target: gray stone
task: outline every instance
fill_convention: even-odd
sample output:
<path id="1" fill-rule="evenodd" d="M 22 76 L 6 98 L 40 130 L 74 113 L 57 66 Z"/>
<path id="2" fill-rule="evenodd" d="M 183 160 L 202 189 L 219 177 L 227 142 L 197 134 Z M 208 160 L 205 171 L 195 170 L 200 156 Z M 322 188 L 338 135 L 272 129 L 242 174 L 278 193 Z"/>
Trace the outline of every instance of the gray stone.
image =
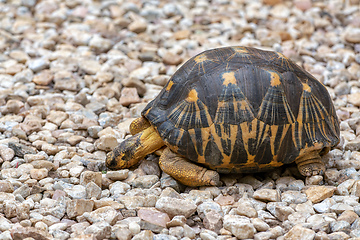
<path id="1" fill-rule="evenodd" d="M 75 185 L 71 188 L 64 189 L 65 192 L 73 199 L 81 199 L 86 198 L 86 188 L 84 186 L 80 185 Z"/>
<path id="2" fill-rule="evenodd" d="M 313 240 L 315 236 L 315 232 L 312 230 L 305 228 L 300 225 L 296 225 L 287 233 L 285 234 L 284 239 L 289 240 Z"/>
<path id="3" fill-rule="evenodd" d="M 167 213 L 171 218 L 174 216 L 179 215 L 183 215 L 188 218 L 189 217 L 194 214 L 197 208 L 197 206 L 192 202 L 193 201 L 174 198 L 166 197 L 160 197 L 156 203 L 155 207 L 159 210 Z"/>
<path id="4" fill-rule="evenodd" d="M 37 72 L 47 68 L 49 67 L 49 61 L 47 59 L 39 58 L 40 59 L 29 60 L 28 62 L 28 66 L 33 72 Z"/>
<path id="5" fill-rule="evenodd" d="M 255 199 L 268 202 L 269 201 L 276 202 L 280 201 L 280 195 L 278 191 L 273 189 L 260 189 L 255 191 L 253 196 Z"/>
<path id="6" fill-rule="evenodd" d="M 115 223 L 119 218 L 120 217 L 118 212 L 110 206 L 106 206 L 101 208 L 95 210 L 95 211 L 90 212 L 86 212 L 82 215 L 91 223 L 105 222 L 111 225 L 114 225 Z"/>
<path id="7" fill-rule="evenodd" d="M 86 186 L 86 196 L 88 199 L 93 198 L 100 199 L 102 191 L 102 189 L 97 185 L 93 182 L 89 182 Z"/>
<path id="8" fill-rule="evenodd" d="M 67 204 L 66 212 L 68 217 L 70 218 L 74 218 L 81 215 L 86 212 L 91 212 L 93 209 L 94 205 L 94 201 L 90 200 L 80 199 L 76 199 L 69 201 Z"/>
<path id="9" fill-rule="evenodd" d="M 350 224 L 346 221 L 334 221 L 330 223 L 330 227 L 332 232 L 337 232 L 341 231 L 346 232 L 350 230 Z"/>
<path id="10" fill-rule="evenodd" d="M 111 227 L 107 222 L 101 221 L 102 222 L 97 222 L 91 225 L 85 229 L 84 233 L 87 234 L 93 234 L 93 236 L 94 238 L 99 240 L 102 239 L 109 239 L 111 235 Z"/>
<path id="11" fill-rule="evenodd" d="M 106 177 L 111 180 L 114 181 L 120 181 L 124 180 L 128 177 L 129 171 L 128 169 L 122 169 L 124 170 L 113 171 L 109 171 L 106 173 Z"/>
<path id="12" fill-rule="evenodd" d="M 235 236 L 239 239 L 244 239 L 253 238 L 255 233 L 256 233 L 256 230 L 253 225 L 247 217 L 240 216 L 234 215 L 225 215 L 224 217 L 223 224 L 225 229 L 229 231 Z"/>
<path id="13" fill-rule="evenodd" d="M 146 175 L 142 176 L 139 176 L 131 182 L 131 184 L 133 187 L 140 188 L 151 188 L 155 183 L 159 181 L 159 180 L 158 176 L 154 175 Z"/>

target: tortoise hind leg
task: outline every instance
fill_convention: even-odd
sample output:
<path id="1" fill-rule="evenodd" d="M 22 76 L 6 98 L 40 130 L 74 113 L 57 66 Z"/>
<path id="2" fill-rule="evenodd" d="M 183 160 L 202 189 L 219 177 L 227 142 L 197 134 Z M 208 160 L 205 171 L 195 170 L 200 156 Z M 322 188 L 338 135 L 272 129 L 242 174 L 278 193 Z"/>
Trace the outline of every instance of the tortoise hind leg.
<path id="1" fill-rule="evenodd" d="M 159 163 L 160 167 L 163 171 L 171 176 L 183 184 L 189 186 L 203 186 L 207 185 L 216 186 L 220 185 L 220 178 L 219 174 L 215 171 L 209 170 L 203 167 L 197 165 L 190 162 L 185 158 L 173 152 L 169 148 L 165 148 L 160 158 Z"/>
<path id="2" fill-rule="evenodd" d="M 325 165 L 322 161 L 320 156 L 318 152 L 316 151 L 312 151 L 314 152 L 310 152 L 307 154 L 302 156 L 295 160 L 296 163 L 299 171 L 301 175 L 309 177 L 309 176 L 322 175 L 325 171 L 326 170 Z"/>

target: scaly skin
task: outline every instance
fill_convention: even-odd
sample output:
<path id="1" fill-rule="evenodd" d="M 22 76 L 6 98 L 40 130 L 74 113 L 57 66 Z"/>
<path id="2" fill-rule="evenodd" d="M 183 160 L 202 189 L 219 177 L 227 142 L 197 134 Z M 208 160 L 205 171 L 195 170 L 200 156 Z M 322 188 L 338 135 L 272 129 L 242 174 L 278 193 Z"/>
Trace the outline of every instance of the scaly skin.
<path id="1" fill-rule="evenodd" d="M 121 169 L 128 168 L 135 165 L 142 159 L 147 155 L 161 148 L 164 144 L 164 143 L 159 134 L 155 131 L 154 127 L 150 126 L 144 130 L 128 138 L 121 143 L 111 152 L 107 155 L 106 162 L 106 166 L 111 169 Z"/>
<path id="2" fill-rule="evenodd" d="M 186 158 L 182 157 L 176 153 L 172 152 L 169 148 L 165 148 L 160 158 L 159 163 L 160 167 L 163 171 L 171 176 L 180 182 L 185 185 L 194 187 L 197 186 L 216 186 L 220 185 L 220 178 L 219 174 L 215 171 L 206 169 L 206 168 L 197 165 L 188 161 Z"/>
<path id="3" fill-rule="evenodd" d="M 131 134 L 134 135 L 142 131 L 151 126 L 150 122 L 145 118 L 143 117 L 138 117 L 140 118 L 136 118 L 130 125 L 129 129 Z"/>

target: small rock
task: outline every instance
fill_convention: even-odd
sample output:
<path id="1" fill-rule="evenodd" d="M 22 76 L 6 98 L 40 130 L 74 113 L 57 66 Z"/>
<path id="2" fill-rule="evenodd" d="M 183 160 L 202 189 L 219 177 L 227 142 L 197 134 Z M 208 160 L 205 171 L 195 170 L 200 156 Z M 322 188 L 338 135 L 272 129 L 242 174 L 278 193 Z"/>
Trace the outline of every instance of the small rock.
<path id="1" fill-rule="evenodd" d="M 259 218 L 252 218 L 251 221 L 256 230 L 260 232 L 261 231 L 266 231 L 270 229 L 270 226 L 264 221 Z"/>
<path id="2" fill-rule="evenodd" d="M 357 107 L 360 107 L 360 92 L 356 92 L 356 93 L 349 94 L 348 97 L 348 102 L 352 104 Z"/>
<path id="3" fill-rule="evenodd" d="M 159 180 L 158 176 L 154 175 L 146 175 L 142 176 L 139 176 L 131 182 L 131 184 L 133 187 L 140 188 L 151 188 L 155 183 L 159 181 Z"/>
<path id="4" fill-rule="evenodd" d="M 145 207 L 148 202 L 146 201 L 146 197 L 140 196 L 121 196 L 116 199 L 119 201 L 124 205 L 126 209 L 136 209 L 141 207 Z"/>
<path id="5" fill-rule="evenodd" d="M 62 122 L 68 118 L 69 117 L 68 114 L 62 111 L 56 111 L 52 110 L 49 115 L 48 115 L 46 119 L 51 122 L 57 125 L 58 126 L 60 126 Z"/>
<path id="6" fill-rule="evenodd" d="M 23 158 L 25 154 L 36 154 L 36 152 L 33 148 L 20 143 L 10 142 L 9 141 L 8 146 L 13 150 L 14 150 L 16 156 Z"/>
<path id="7" fill-rule="evenodd" d="M 86 172 L 82 172 L 80 176 L 80 184 L 84 186 L 86 186 L 89 182 L 93 182 L 100 187 L 102 186 L 102 174 L 101 172 L 85 171 Z"/>
<path id="8" fill-rule="evenodd" d="M 350 226 L 349 222 L 345 221 L 341 221 L 337 220 L 338 221 L 334 221 L 330 222 L 330 228 L 332 232 L 337 232 L 341 231 L 346 232 L 350 230 Z"/>
<path id="9" fill-rule="evenodd" d="M 80 185 L 75 185 L 71 188 L 64 189 L 65 192 L 73 199 L 82 199 L 86 198 L 86 188 L 84 186 Z"/>
<path id="10" fill-rule="evenodd" d="M 207 212 L 206 212 L 204 217 L 203 219 L 203 223 L 205 228 L 215 232 L 219 234 L 220 232 L 220 230 L 223 226 L 222 216 L 216 211 L 215 210 L 211 210 Z"/>
<path id="11" fill-rule="evenodd" d="M 315 236 L 315 232 L 312 230 L 305 228 L 300 225 L 296 225 L 287 233 L 284 235 L 284 239 L 287 240 L 313 240 Z"/>
<path id="12" fill-rule="evenodd" d="M 10 161 L 14 158 L 15 154 L 14 150 L 11 148 L 7 147 L 3 145 L 0 145 L 0 157 L 5 161 Z"/>
<path id="13" fill-rule="evenodd" d="M 14 191 L 14 187 L 13 186 L 9 181 L 5 180 L 0 180 L 0 192 L 11 193 Z M 2 232 L 3 230 L 0 229 Z"/>
<path id="14" fill-rule="evenodd" d="M 139 103 L 140 102 L 140 98 L 137 92 L 137 89 L 135 88 L 130 88 L 126 87 L 121 90 L 121 95 L 119 100 L 120 104 L 124 106 L 128 106 L 131 104 L 135 103 Z"/>
<path id="15" fill-rule="evenodd" d="M 31 60 L 28 61 L 28 66 L 33 72 L 37 72 L 40 71 L 49 67 L 49 61 L 45 59 L 41 58 L 37 59 Z"/>
<path id="16" fill-rule="evenodd" d="M 19 240 L 27 238 L 40 239 L 51 239 L 52 237 L 48 232 L 32 227 L 19 227 L 11 229 L 11 235 L 13 240 Z"/>
<path id="17" fill-rule="evenodd" d="M 248 218 L 246 217 L 235 215 L 225 215 L 223 224 L 225 229 L 229 231 L 235 236 L 239 239 L 246 239 L 253 238 L 255 233 L 256 233 L 256 230 Z"/>
<path id="18" fill-rule="evenodd" d="M 94 35 L 94 37 L 90 40 L 89 45 L 89 47 L 99 52 L 105 52 L 109 50 L 112 46 L 112 42 L 108 39 L 103 38 L 98 35 Z"/>
<path id="19" fill-rule="evenodd" d="M 187 218 L 194 214 L 196 210 L 196 206 L 192 201 L 174 198 L 168 197 L 160 197 L 158 201 L 156 203 L 155 207 L 161 211 L 162 211 L 168 214 L 171 218 L 174 216 L 179 215 L 183 215 Z"/>
<path id="20" fill-rule="evenodd" d="M 42 71 L 38 74 L 34 76 L 33 80 L 32 80 L 35 84 L 45 86 L 49 85 L 53 80 L 54 77 L 51 71 L 49 70 L 45 70 L 43 71 Z"/>
<path id="21" fill-rule="evenodd" d="M 278 191 L 273 189 L 259 189 L 254 192 L 253 198 L 259 200 L 269 202 L 269 201 L 273 202 L 277 202 L 280 201 L 280 195 Z"/>
<path id="22" fill-rule="evenodd" d="M 360 28 L 353 28 L 352 27 L 348 28 L 345 32 L 345 40 L 351 43 L 360 43 Z"/>
<path id="23" fill-rule="evenodd" d="M 101 66 L 98 61 L 92 60 L 83 60 L 79 61 L 79 68 L 87 74 L 92 75 L 94 75 L 101 70 Z"/>
<path id="24" fill-rule="evenodd" d="M 127 169 L 122 169 L 124 170 L 113 171 L 109 171 L 106 173 L 106 177 L 111 180 L 114 181 L 120 181 L 125 180 L 128 176 L 129 170 Z"/>
<path id="25" fill-rule="evenodd" d="M 152 208 L 140 208 L 138 211 L 138 217 L 143 221 L 152 225 L 158 226 L 160 227 L 159 229 L 160 231 L 168 225 L 166 225 L 170 220 L 169 216 L 165 213 L 164 213 Z M 148 224 L 141 223 L 140 226 L 142 226 L 142 229 L 152 230 L 153 229 L 145 228 L 143 226 L 152 227 L 147 225 Z"/>
<path id="26" fill-rule="evenodd" d="M 93 182 L 89 182 L 86 186 L 86 195 L 88 199 L 94 198 L 99 199 L 100 199 L 102 191 L 100 187 L 96 184 Z"/>
<path id="27" fill-rule="evenodd" d="M 55 82 L 54 89 L 57 89 L 61 91 L 67 90 L 68 91 L 77 91 L 78 89 L 78 85 L 76 79 L 72 78 L 68 78 L 70 79 L 60 79 L 54 80 Z"/>
<path id="28" fill-rule="evenodd" d="M 74 146 L 79 143 L 85 139 L 83 136 L 73 135 L 74 136 L 70 136 L 67 140 L 67 141 L 70 145 Z"/>
<path id="29" fill-rule="evenodd" d="M 256 218 L 258 215 L 256 210 L 250 202 L 244 201 L 246 202 L 242 202 L 238 203 L 238 207 L 236 209 L 237 214 L 243 216 L 245 216 L 251 218 Z"/>
<path id="30" fill-rule="evenodd" d="M 114 209 L 110 206 L 106 206 L 101 208 L 94 210 L 96 211 L 89 212 L 85 212 L 83 215 L 90 223 L 105 222 L 111 225 L 114 225 L 116 221 L 117 221 L 119 217 L 119 213 Z"/>
<path id="31" fill-rule="evenodd" d="M 102 136 L 97 140 L 95 142 L 95 147 L 100 150 L 106 151 L 107 152 L 113 150 L 118 144 L 117 139 L 112 135 L 107 134 Z"/>
<path id="32" fill-rule="evenodd" d="M 174 54 L 170 52 L 166 52 L 163 57 L 163 63 L 169 65 L 178 65 L 183 62 L 183 58 L 181 56 Z"/>
<path id="33" fill-rule="evenodd" d="M 133 22 L 128 25 L 128 30 L 138 34 L 146 31 L 147 27 L 147 23 L 145 21 L 141 20 L 137 20 Z"/>
<path id="34" fill-rule="evenodd" d="M 109 187 L 111 195 L 115 198 L 119 197 L 119 196 L 123 195 L 131 188 L 129 184 L 121 182 L 122 181 L 117 181 L 113 183 L 109 185 Z"/>
<path id="35" fill-rule="evenodd" d="M 86 234 L 90 234 L 92 235 L 92 239 L 98 239 L 96 240 L 105 239 L 109 239 L 111 235 L 111 227 L 107 222 L 101 221 L 102 222 L 97 222 L 91 225 L 85 229 L 84 233 Z"/>
<path id="36" fill-rule="evenodd" d="M 185 217 L 180 215 L 181 216 L 174 216 L 166 225 L 167 228 L 178 226 L 182 226 L 186 223 L 186 219 Z"/>
<path id="37" fill-rule="evenodd" d="M 48 175 L 48 170 L 46 168 L 42 168 L 40 169 L 32 169 L 30 170 L 30 174 L 31 178 L 38 180 L 40 180 L 46 178 Z"/>
<path id="38" fill-rule="evenodd" d="M 307 197 L 313 204 L 318 203 L 322 201 L 327 198 L 329 198 L 334 194 L 335 190 L 335 188 L 330 186 L 312 186 L 305 190 Z"/>

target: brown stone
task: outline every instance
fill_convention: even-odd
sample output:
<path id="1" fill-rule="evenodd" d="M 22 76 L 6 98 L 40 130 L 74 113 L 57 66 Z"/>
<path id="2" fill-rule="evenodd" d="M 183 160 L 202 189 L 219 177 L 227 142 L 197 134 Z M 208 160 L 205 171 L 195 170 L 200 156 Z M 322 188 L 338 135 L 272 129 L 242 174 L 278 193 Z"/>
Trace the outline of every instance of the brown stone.
<path id="1" fill-rule="evenodd" d="M 101 172 L 85 171 L 81 173 L 80 178 L 80 184 L 84 186 L 85 186 L 91 181 L 95 183 L 100 187 L 102 186 L 102 174 Z"/>
<path id="2" fill-rule="evenodd" d="M 33 81 L 35 84 L 45 86 L 49 85 L 52 81 L 54 77 L 51 71 L 49 70 L 43 70 L 38 74 L 34 76 Z"/>
<path id="3" fill-rule="evenodd" d="M 170 52 L 166 52 L 163 57 L 163 62 L 164 64 L 173 65 L 178 65 L 182 63 L 183 62 L 183 58 L 181 56 L 174 54 Z"/>
<path id="4" fill-rule="evenodd" d="M 212 209 L 210 211 L 206 212 L 204 217 L 203 222 L 205 228 L 215 232 L 219 234 L 220 232 L 220 230 L 223 226 L 222 216 L 216 211 Z"/>
<path id="5" fill-rule="evenodd" d="M 137 92 L 137 89 L 132 87 L 131 88 L 127 87 L 126 87 L 121 90 L 121 95 L 119 100 L 120 104 L 124 106 L 128 106 L 131 104 L 138 103 L 140 102 L 140 98 Z"/>
<path id="6" fill-rule="evenodd" d="M 138 211 L 138 217 L 143 220 L 150 223 L 160 226 L 165 228 L 167 223 L 171 220 L 167 214 L 157 210 L 154 208 L 140 208 Z"/>
<path id="7" fill-rule="evenodd" d="M 94 207 L 94 202 L 91 200 L 79 199 L 75 199 L 70 201 L 69 201 L 67 205 L 66 212 L 68 217 L 71 218 L 71 219 L 81 215 L 86 212 L 90 212 L 92 211 Z"/>
<path id="8" fill-rule="evenodd" d="M 322 201 L 327 198 L 331 197 L 334 193 L 335 191 L 335 187 L 327 186 L 311 186 L 313 187 L 309 187 L 306 191 L 305 189 L 305 195 L 306 193 L 307 197 L 313 204 L 318 203 Z"/>
<path id="9" fill-rule="evenodd" d="M 53 239 L 52 235 L 51 235 L 47 232 L 43 230 L 38 229 L 33 227 L 17 227 L 11 229 L 11 235 L 13 240 L 21 240 L 26 238 L 30 238 L 40 240 L 44 240 Z"/>

